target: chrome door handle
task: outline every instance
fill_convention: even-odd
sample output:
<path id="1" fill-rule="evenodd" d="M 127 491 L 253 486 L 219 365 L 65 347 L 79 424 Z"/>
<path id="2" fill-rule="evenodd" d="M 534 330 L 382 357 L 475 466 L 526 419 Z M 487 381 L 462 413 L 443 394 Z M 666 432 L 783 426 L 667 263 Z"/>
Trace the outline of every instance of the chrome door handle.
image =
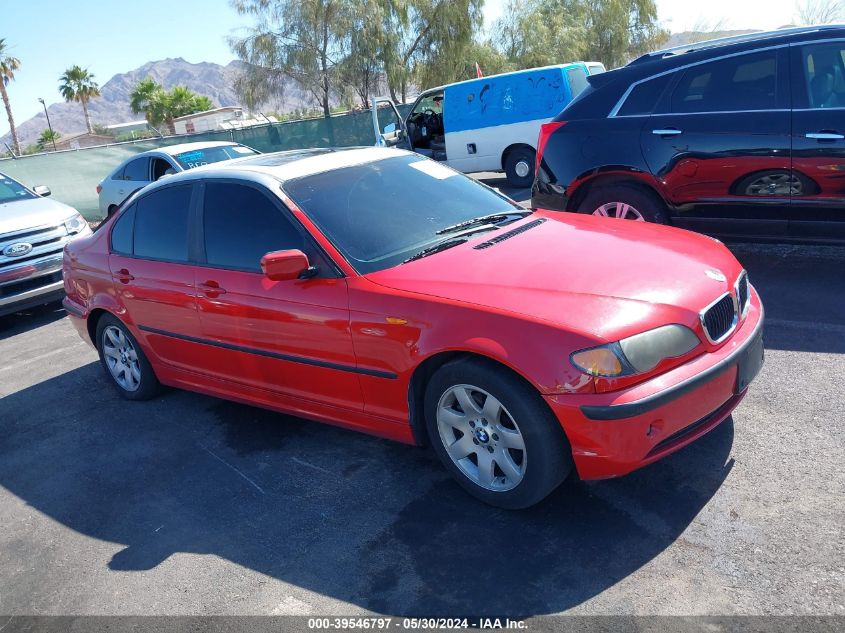
<path id="1" fill-rule="evenodd" d="M 806 138 L 821 140 L 840 140 L 845 139 L 845 135 L 836 133 L 824 132 L 818 132 L 814 133 L 809 133 L 805 134 Z"/>
<path id="2" fill-rule="evenodd" d="M 680 130 L 673 128 L 668 128 L 664 129 L 656 129 L 652 130 L 652 134 L 663 136 L 674 136 L 682 134 L 682 130 Z"/>

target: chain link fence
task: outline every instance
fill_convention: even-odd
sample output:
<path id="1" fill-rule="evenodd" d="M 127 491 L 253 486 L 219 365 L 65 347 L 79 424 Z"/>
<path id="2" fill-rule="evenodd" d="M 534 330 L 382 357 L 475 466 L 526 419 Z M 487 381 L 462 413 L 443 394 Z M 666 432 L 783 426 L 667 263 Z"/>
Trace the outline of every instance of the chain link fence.
<path id="1" fill-rule="evenodd" d="M 261 152 L 270 152 L 317 147 L 373 146 L 375 142 L 371 111 L 364 111 L 311 119 L 270 124 L 246 128 L 132 141 L 96 147 L 40 154 L 0 160 L 0 171 L 28 186 L 45 185 L 51 188 L 54 198 L 74 207 L 89 220 L 101 219 L 96 188 L 100 181 L 125 159 L 140 152 L 180 143 L 206 141 L 232 141 L 249 146 Z M 412 106 L 407 104 L 398 106 L 403 118 Z"/>

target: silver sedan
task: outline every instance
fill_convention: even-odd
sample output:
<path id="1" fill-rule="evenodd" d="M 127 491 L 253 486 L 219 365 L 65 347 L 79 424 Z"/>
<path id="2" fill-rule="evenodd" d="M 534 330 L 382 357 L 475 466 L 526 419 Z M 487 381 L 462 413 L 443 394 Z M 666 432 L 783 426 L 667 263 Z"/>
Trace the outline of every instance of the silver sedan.
<path id="1" fill-rule="evenodd" d="M 125 199 L 151 182 L 155 182 L 163 176 L 176 173 L 204 165 L 259 154 L 256 150 L 243 145 L 231 142 L 195 142 L 168 146 L 136 154 L 124 161 L 98 184 L 97 189 L 101 215 L 105 217 L 113 212 Z"/>

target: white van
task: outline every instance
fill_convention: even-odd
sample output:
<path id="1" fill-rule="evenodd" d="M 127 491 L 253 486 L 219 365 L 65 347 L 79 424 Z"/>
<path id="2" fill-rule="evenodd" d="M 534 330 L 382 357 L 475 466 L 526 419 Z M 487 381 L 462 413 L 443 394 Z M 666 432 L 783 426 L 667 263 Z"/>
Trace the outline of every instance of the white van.
<path id="1" fill-rule="evenodd" d="M 510 184 L 515 187 L 529 187 L 534 179 L 536 147 L 540 126 L 554 117 L 587 86 L 587 75 L 605 71 L 600 62 L 577 62 L 566 64 L 530 69 L 460 82 L 427 90 L 418 97 L 404 121 L 392 101 L 385 97 L 374 98 L 372 113 L 377 145 L 394 146 L 412 150 L 442 162 L 462 172 L 504 171 Z"/>

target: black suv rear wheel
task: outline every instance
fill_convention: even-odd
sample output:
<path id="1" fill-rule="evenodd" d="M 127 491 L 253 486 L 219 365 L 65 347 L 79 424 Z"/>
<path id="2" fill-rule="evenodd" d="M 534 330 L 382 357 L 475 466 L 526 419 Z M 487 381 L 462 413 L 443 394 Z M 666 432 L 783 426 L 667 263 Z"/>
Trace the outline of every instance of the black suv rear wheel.
<path id="1" fill-rule="evenodd" d="M 579 212 L 600 216 L 664 224 L 668 221 L 665 206 L 657 195 L 643 188 L 631 185 L 621 184 L 615 184 L 606 186 L 597 185 L 593 187 L 578 207 Z"/>

